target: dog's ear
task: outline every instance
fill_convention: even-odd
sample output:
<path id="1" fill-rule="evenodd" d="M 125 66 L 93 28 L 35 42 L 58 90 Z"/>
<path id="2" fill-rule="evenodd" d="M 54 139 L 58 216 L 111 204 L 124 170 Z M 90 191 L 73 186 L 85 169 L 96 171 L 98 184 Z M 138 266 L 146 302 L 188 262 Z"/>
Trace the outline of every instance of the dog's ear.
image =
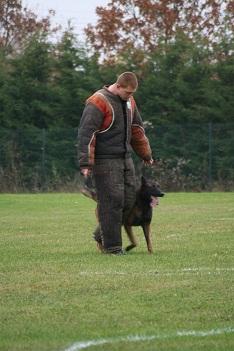
<path id="1" fill-rule="evenodd" d="M 144 176 L 141 176 L 141 183 L 144 184 L 146 183 L 146 180 Z"/>

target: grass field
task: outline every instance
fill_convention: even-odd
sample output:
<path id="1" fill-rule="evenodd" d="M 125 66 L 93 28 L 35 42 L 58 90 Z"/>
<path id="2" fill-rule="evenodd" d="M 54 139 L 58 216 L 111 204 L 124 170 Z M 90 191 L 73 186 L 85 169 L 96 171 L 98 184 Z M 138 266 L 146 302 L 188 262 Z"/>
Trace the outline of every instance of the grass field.
<path id="1" fill-rule="evenodd" d="M 234 350 L 233 289 L 233 281 L 234 193 L 170 193 L 160 200 L 160 205 L 154 209 L 152 232 L 155 254 L 148 254 L 141 228 L 134 228 L 139 245 L 125 256 L 99 255 L 92 237 L 92 233 L 96 225 L 94 210 L 95 203 L 80 194 L 44 194 L 0 195 L 0 251 L 1 273 L 0 351 L 76 351 L 84 349 L 88 351 L 113 351 L 117 350 L 132 351 L 165 351 Z M 124 247 L 128 244 L 127 236 L 123 233 Z"/>

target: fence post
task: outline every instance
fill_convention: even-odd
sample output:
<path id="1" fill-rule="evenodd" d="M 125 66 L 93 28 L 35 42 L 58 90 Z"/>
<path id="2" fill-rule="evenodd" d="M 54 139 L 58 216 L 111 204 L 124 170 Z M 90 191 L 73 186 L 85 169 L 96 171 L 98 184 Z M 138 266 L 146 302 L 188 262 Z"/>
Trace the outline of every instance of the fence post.
<path id="1" fill-rule="evenodd" d="M 212 144 L 212 123 L 209 123 L 208 128 L 208 138 L 209 142 L 208 153 L 208 172 L 209 186 L 209 190 L 212 191 Z"/>
<path id="2" fill-rule="evenodd" d="M 42 132 L 42 149 L 41 147 L 42 151 L 42 172 L 41 179 L 42 187 L 42 191 L 44 191 L 45 185 L 45 147 L 46 143 L 45 138 L 45 130 L 43 127 Z"/>

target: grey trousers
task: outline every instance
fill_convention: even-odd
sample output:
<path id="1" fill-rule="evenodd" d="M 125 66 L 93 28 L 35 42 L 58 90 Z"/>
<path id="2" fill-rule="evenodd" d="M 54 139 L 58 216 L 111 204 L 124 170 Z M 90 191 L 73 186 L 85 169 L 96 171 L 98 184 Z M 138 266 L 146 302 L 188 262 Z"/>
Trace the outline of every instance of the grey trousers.
<path id="1" fill-rule="evenodd" d="M 95 240 L 101 244 L 106 252 L 109 253 L 122 248 L 122 242 L 121 227 L 130 213 L 136 199 L 136 185 L 134 165 L 131 157 L 127 158 L 115 159 L 96 159 L 92 172 L 93 182 L 96 189 L 97 199 L 97 208 L 99 224 L 94 233 Z"/>

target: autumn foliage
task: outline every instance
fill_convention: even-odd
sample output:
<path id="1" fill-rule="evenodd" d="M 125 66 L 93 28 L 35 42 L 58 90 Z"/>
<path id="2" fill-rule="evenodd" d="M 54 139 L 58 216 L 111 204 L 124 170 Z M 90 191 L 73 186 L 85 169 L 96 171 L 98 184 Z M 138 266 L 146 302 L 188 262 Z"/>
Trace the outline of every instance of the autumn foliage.
<path id="1" fill-rule="evenodd" d="M 160 44 L 174 41 L 177 35 L 181 33 L 186 36 L 191 40 L 199 38 L 204 40 L 209 44 L 215 45 L 224 35 L 233 39 L 234 21 L 234 1 L 232 0 L 169 0 L 112 0 L 107 7 L 97 7 L 96 12 L 98 16 L 98 21 L 96 25 L 88 25 L 85 31 L 89 41 L 97 54 L 102 54 L 110 56 L 127 52 L 131 54 L 134 50 L 139 50 L 147 53 L 157 49 Z"/>
<path id="2" fill-rule="evenodd" d="M 44 17 L 39 20 L 37 15 L 22 6 L 21 1 L 17 0 L 0 0 L 0 46 L 3 46 L 9 52 L 11 52 L 22 48 L 28 40 L 34 36 L 39 30 L 41 34 L 46 34 L 51 33 L 57 30 L 58 28 L 51 29 L 51 17 L 56 13 L 52 10 L 50 10 L 48 16 Z"/>

